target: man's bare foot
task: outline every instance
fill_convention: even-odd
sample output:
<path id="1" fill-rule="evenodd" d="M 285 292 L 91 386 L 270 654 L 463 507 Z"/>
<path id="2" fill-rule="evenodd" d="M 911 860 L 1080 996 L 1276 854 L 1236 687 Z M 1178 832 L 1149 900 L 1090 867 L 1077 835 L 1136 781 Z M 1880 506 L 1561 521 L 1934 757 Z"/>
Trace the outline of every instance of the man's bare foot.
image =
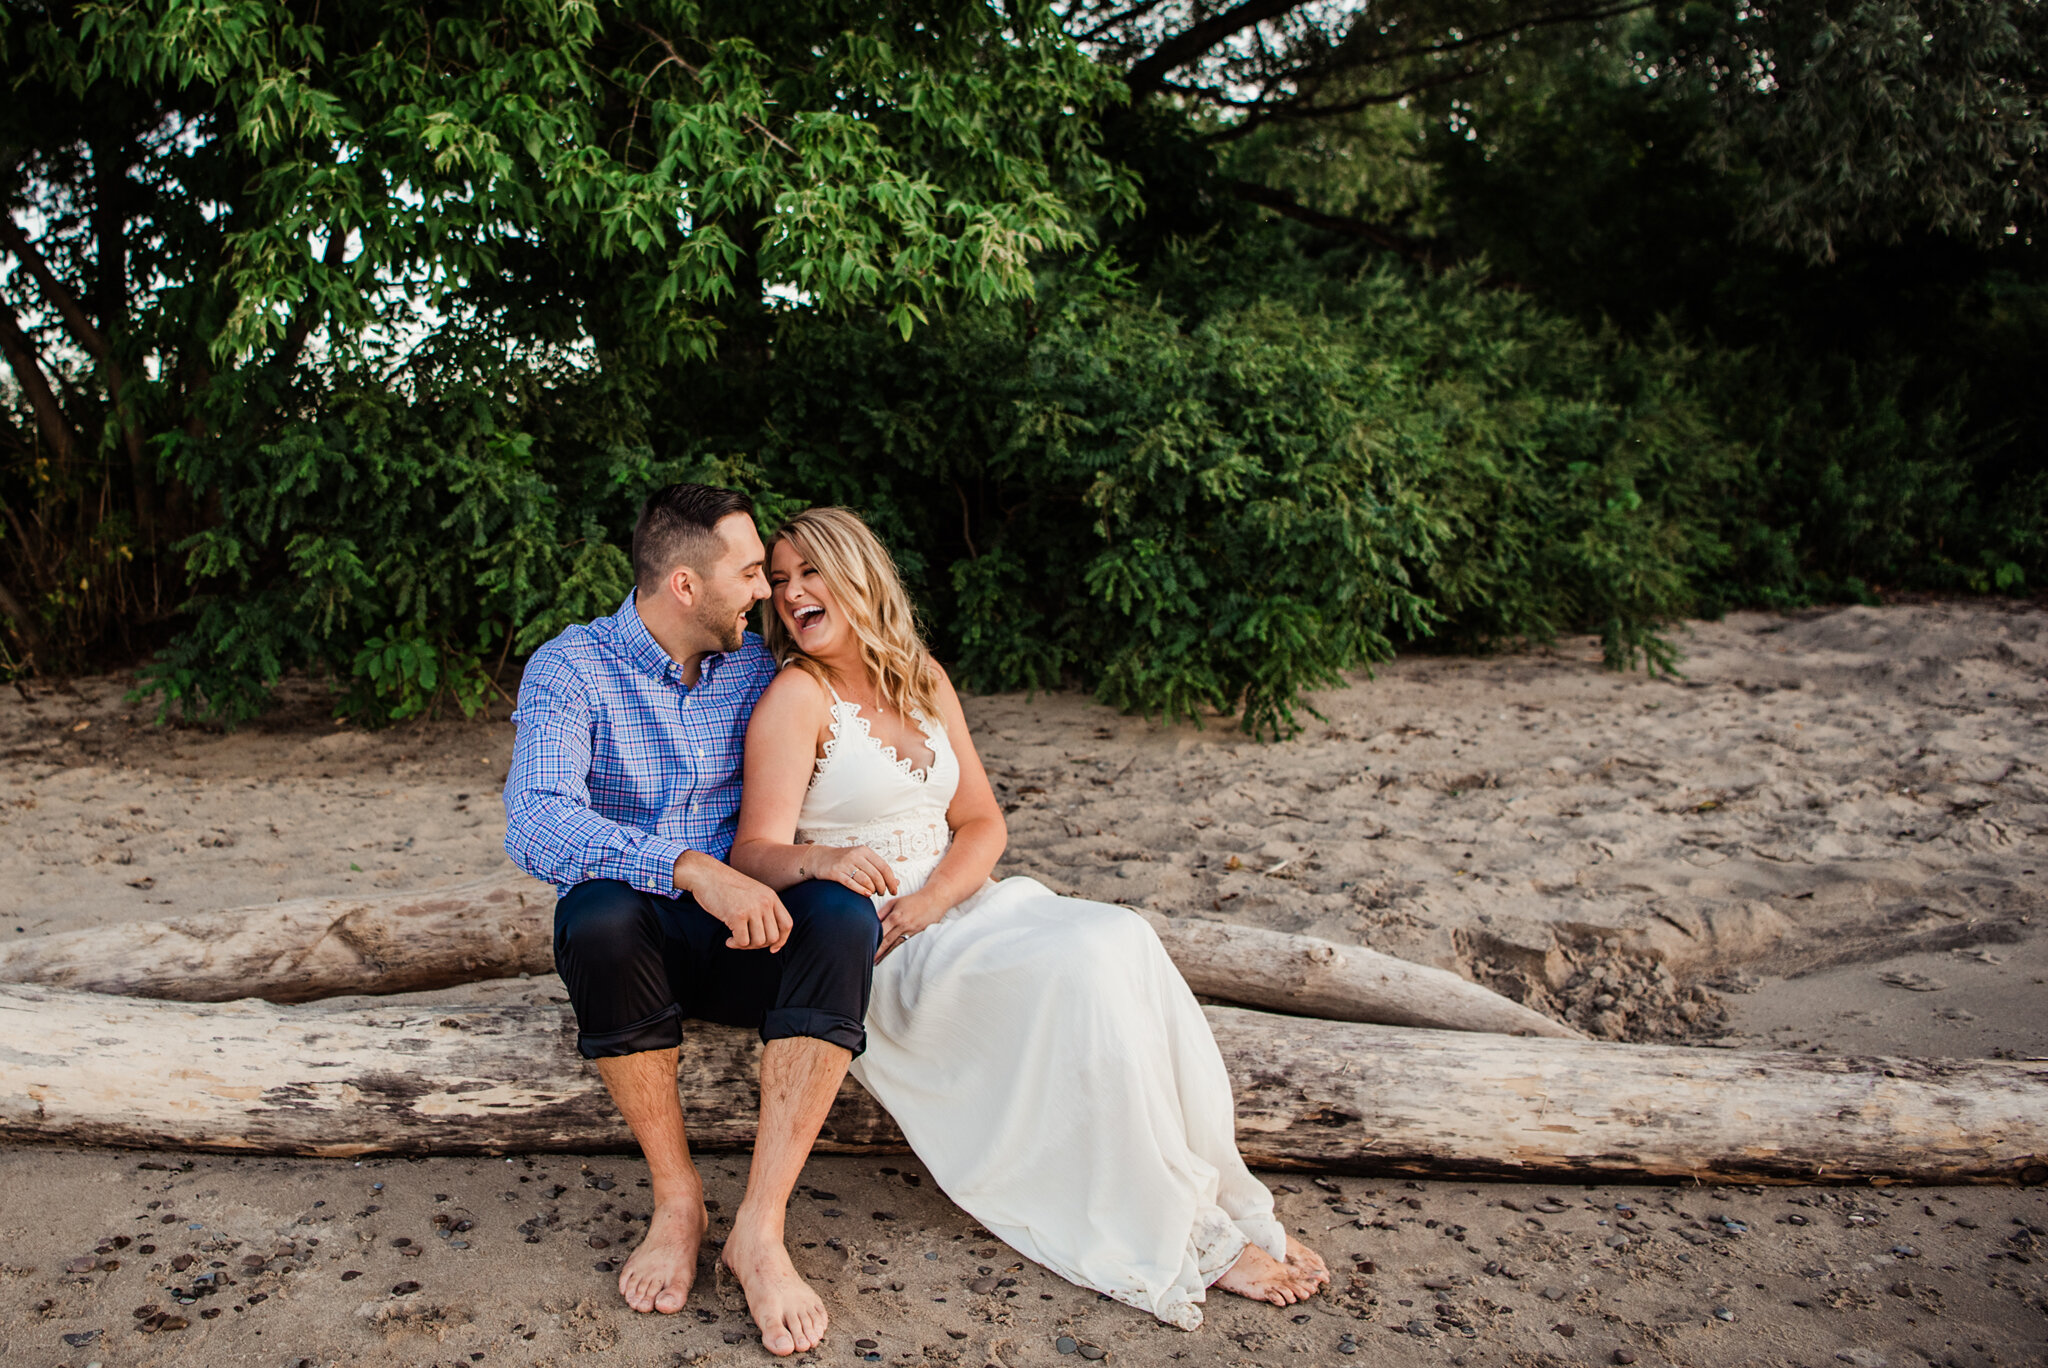
<path id="1" fill-rule="evenodd" d="M 707 1227 L 708 1218 L 700 1196 L 655 1207 L 646 1235 L 619 1272 L 619 1290 L 634 1311 L 673 1314 L 683 1309 L 695 1277 L 696 1261 Z"/>
<path id="2" fill-rule="evenodd" d="M 1288 1236 L 1286 1262 L 1277 1261 L 1255 1244 L 1247 1244 L 1235 1263 L 1211 1285 L 1236 1294 L 1286 1307 L 1311 1296 L 1329 1280 L 1327 1266 L 1315 1252 Z"/>
<path id="3" fill-rule="evenodd" d="M 763 1346 L 778 1357 L 814 1349 L 824 1338 L 828 1317 L 823 1302 L 795 1270 L 782 1241 L 772 1234 L 743 1231 L 736 1226 L 720 1257 L 745 1290 L 749 1311 L 761 1334 Z"/>

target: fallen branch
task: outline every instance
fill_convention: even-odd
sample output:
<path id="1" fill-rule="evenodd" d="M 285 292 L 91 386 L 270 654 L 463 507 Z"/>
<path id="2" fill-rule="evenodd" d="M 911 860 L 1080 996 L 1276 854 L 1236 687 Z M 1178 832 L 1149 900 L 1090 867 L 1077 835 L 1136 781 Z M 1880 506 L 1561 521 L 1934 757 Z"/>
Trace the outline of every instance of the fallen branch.
<path id="1" fill-rule="evenodd" d="M 1213 1008 L 1207 1012 L 1237 1089 L 1239 1144 L 1255 1165 L 1353 1172 L 1722 1181 L 2040 1181 L 2048 1176 L 2048 1066 L 2000 1062 L 1848 1059 L 1416 1031 Z M 0 1140 L 316 1155 L 609 1151 L 631 1143 L 594 1070 L 574 1055 L 568 1009 L 550 1006 L 451 1007 L 395 998 L 371 1008 L 241 1002 L 203 1007 L 40 987 L 0 986 Z M 695 1026 L 685 1045 L 678 1081 L 696 1144 L 706 1149 L 744 1148 L 752 1139 L 758 1042 L 751 1031 Z M 878 1104 L 849 1083 L 818 1146 L 829 1153 L 900 1150 L 901 1137 Z"/>
<path id="2" fill-rule="evenodd" d="M 105 993 L 199 1002 L 255 997 L 285 1004 L 351 994 L 407 992 L 552 970 L 552 888 L 510 873 L 444 890 L 305 900 L 150 922 L 109 925 L 0 945 L 0 982 L 48 984 Z M 1449 972 L 1309 937 L 1146 914 L 1195 993 L 1237 1003 L 1335 1020 L 1577 1038 L 1577 1031 Z"/>

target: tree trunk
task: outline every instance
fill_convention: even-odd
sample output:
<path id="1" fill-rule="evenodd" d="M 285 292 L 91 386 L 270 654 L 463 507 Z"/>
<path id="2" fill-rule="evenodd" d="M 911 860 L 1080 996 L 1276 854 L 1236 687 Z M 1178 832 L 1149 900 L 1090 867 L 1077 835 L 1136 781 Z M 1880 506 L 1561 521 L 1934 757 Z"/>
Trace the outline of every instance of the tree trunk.
<path id="1" fill-rule="evenodd" d="M 56 309 L 75 342 L 95 359 L 107 386 L 110 411 L 119 429 L 130 460 L 139 533 L 146 542 L 155 542 L 147 453 L 137 414 L 130 406 L 134 397 L 128 394 L 123 370 L 105 333 L 93 324 L 71 290 L 56 275 L 4 209 L 0 211 L 0 246 L 13 253 L 37 282 L 47 302 Z"/>
<path id="2" fill-rule="evenodd" d="M 32 342 L 19 323 L 10 301 L 0 297 L 0 350 L 30 406 L 60 478 L 70 478 L 77 446 L 54 390 L 43 373 Z"/>
<path id="3" fill-rule="evenodd" d="M 221 1001 L 252 996 L 286 1004 L 355 993 L 395 993 L 552 970 L 552 889 L 515 872 L 440 891 L 305 900 L 153 922 L 104 926 L 0 945 L 0 982 L 43 983 L 100 992 L 188 1001 Z M 1577 1031 L 1444 970 L 1418 965 L 1364 949 L 1283 933 L 1146 914 L 1195 993 L 1228 1001 L 1327 1019 L 1581 1039 Z"/>
<path id="4" fill-rule="evenodd" d="M 1239 1144 L 1254 1165 L 1360 1172 L 1582 1179 L 2039 1181 L 2048 1176 L 2048 1066 L 1978 1061 L 1839 1059 L 1418 1031 L 1207 1009 L 1237 1094 Z M 328 1156 L 621 1150 L 631 1143 L 593 1068 L 574 1055 L 571 1014 L 558 1006 L 441 1006 L 396 999 L 370 1007 L 243 1002 L 201 1007 L 36 987 L 0 987 L 0 1139 Z M 695 1143 L 709 1151 L 750 1145 L 757 1106 L 758 1038 L 740 1029 L 696 1025 L 686 1036 L 678 1082 Z M 883 1110 L 849 1081 L 820 1138 L 822 1152 L 900 1151 L 903 1139 Z"/>

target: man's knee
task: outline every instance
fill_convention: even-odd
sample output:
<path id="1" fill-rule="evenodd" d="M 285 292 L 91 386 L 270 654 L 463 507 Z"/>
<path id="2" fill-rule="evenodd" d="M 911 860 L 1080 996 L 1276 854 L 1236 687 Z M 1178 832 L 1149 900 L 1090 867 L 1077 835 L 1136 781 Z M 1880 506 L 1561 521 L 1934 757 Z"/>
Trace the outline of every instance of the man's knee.
<path id="1" fill-rule="evenodd" d="M 871 900 L 833 881 L 813 880 L 793 886 L 780 895 L 793 920 L 792 940 L 800 937 L 821 949 L 871 957 L 880 945 L 880 919 Z"/>
<path id="2" fill-rule="evenodd" d="M 578 1049 L 586 1059 L 608 1058 L 674 1048 L 681 1039 L 680 1012 L 667 977 L 658 912 L 648 896 L 622 881 L 598 880 L 577 885 L 557 903 L 554 941 L 556 968 L 568 990 L 579 1028 Z"/>
<path id="3" fill-rule="evenodd" d="M 555 911 L 555 948 L 558 961 L 600 965 L 623 957 L 637 957 L 659 942 L 654 911 L 644 893 L 619 880 L 594 880 L 577 885 L 558 901 Z"/>

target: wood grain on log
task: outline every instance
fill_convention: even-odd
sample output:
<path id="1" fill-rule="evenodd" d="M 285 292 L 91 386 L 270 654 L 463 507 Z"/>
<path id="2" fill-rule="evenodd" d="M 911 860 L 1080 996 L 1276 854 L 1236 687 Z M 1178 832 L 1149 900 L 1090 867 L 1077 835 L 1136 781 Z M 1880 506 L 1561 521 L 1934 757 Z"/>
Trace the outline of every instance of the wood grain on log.
<path id="1" fill-rule="evenodd" d="M 1566 1039 L 1585 1039 L 1581 1032 L 1451 972 L 1406 961 L 1365 948 L 1243 925 L 1174 918 L 1147 913 L 1165 948 L 1196 994 L 1321 1019 Z"/>
<path id="2" fill-rule="evenodd" d="M 1704 1181 L 2039 1181 L 2048 1175 L 2048 1065 L 1998 1062 L 1831 1058 L 1435 1032 L 1208 1008 L 1237 1095 L 1239 1144 L 1253 1164 L 1356 1172 L 1556 1178 L 1689 1178 Z M 573 1053 L 573 1026 L 566 1007 L 447 1007 L 394 998 L 372 1007 L 241 1002 L 203 1007 L 38 987 L 0 986 L 0 1139 L 317 1155 L 620 1150 L 630 1142 L 594 1071 Z M 678 1077 L 694 1141 L 708 1150 L 748 1146 L 755 1120 L 757 1039 L 747 1031 L 692 1027 Z M 900 1149 L 901 1137 L 880 1107 L 849 1083 L 818 1147 L 830 1153 Z"/>
<path id="3" fill-rule="evenodd" d="M 193 1002 L 222 1002 L 251 996 L 288 1004 L 356 993 L 401 993 L 552 970 L 552 888 L 516 872 L 439 890 L 306 899 L 143 922 L 98 926 L 0 945 L 0 982 L 47 984 L 105 993 Z"/>
<path id="4" fill-rule="evenodd" d="M 552 970 L 552 888 L 514 872 L 443 890 L 304 900 L 154 921 L 89 928 L 0 945 L 0 982 L 32 983 L 191 1002 L 226 1001 L 250 996 L 287 1004 L 350 994 L 407 992 Z M 1453 974 L 1356 947 L 1280 932 L 1146 914 L 1195 993 L 1246 1005 L 1330 1019 L 1581 1039 L 1574 1029 Z"/>

